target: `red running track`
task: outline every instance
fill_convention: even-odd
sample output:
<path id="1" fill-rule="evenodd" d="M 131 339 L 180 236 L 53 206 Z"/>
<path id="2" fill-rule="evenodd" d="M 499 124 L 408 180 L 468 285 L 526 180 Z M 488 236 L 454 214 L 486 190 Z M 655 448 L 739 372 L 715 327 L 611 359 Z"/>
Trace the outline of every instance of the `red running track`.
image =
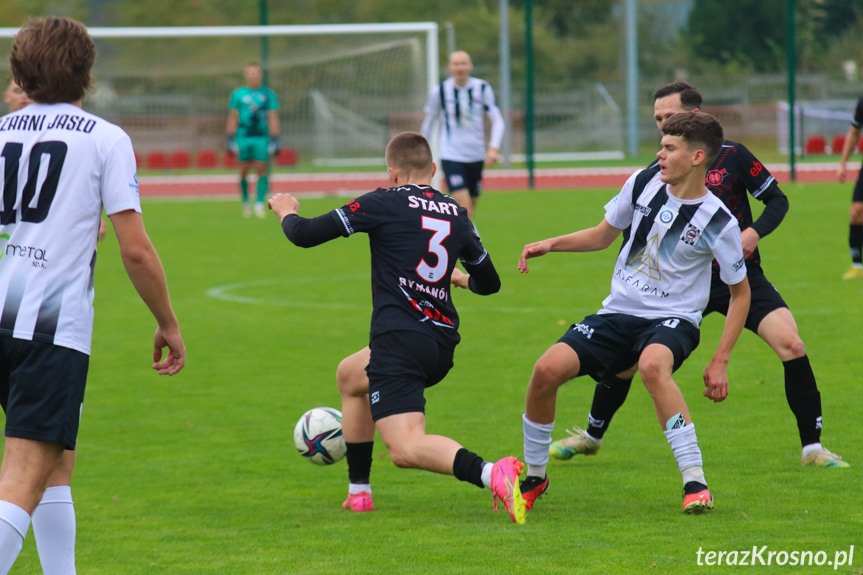
<path id="1" fill-rule="evenodd" d="M 351 195 L 364 193 L 388 185 L 384 171 L 323 174 L 275 174 L 270 177 L 270 191 L 322 195 Z M 237 175 L 196 176 L 167 175 L 163 176 L 146 176 L 139 178 L 139 188 L 142 196 L 150 198 L 179 197 L 231 197 L 238 194 Z M 617 167 L 613 168 L 580 168 L 540 169 L 535 171 L 535 189 L 574 189 L 619 188 L 638 167 Z M 525 190 L 528 186 L 526 170 L 510 170 L 500 169 L 486 171 L 484 178 L 484 191 Z M 819 163 L 815 164 L 801 164 L 797 166 L 797 182 L 836 182 L 837 163 Z M 766 166 L 780 184 L 790 182 L 790 169 L 785 163 Z M 853 183 L 857 176 L 857 170 L 849 169 L 847 181 Z"/>

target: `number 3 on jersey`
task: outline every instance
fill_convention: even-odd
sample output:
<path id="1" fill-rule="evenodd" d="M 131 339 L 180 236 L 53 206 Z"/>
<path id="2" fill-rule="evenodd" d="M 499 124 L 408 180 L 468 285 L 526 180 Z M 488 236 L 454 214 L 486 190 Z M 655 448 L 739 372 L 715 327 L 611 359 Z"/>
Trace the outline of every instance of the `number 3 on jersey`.
<path id="1" fill-rule="evenodd" d="M 428 264 L 424 258 L 420 262 L 416 269 L 417 274 L 421 277 L 430 282 L 435 283 L 442 279 L 447 272 L 449 255 L 442 243 L 451 234 L 451 222 L 426 216 L 422 216 L 422 229 L 435 231 L 429 241 L 429 252 L 437 257 L 437 264 L 433 267 Z"/>
<path id="2" fill-rule="evenodd" d="M 68 148 L 66 142 L 56 141 L 47 141 L 35 144 L 30 154 L 27 178 L 22 191 L 21 206 L 21 218 L 22 222 L 38 223 L 43 221 L 46 217 L 57 190 L 61 171 Z M 0 188 L 2 199 L 0 206 L 0 225 L 16 223 L 16 202 L 18 194 L 18 176 L 21 157 L 23 153 L 23 143 L 7 142 L 0 154 L 4 166 L 3 173 L 3 184 Z M 44 170 L 42 168 L 43 155 L 47 155 L 50 159 Z M 37 185 L 41 179 L 42 184 L 37 193 Z"/>

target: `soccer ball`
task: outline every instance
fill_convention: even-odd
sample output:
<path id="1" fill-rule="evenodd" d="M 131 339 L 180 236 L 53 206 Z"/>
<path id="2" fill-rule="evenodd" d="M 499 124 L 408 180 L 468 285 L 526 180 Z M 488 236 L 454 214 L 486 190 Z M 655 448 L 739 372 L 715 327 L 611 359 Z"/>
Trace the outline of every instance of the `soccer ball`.
<path id="1" fill-rule="evenodd" d="M 318 465 L 330 465 L 342 459 L 346 453 L 346 446 L 342 432 L 342 416 L 340 411 L 329 407 L 317 407 L 306 412 L 297 422 L 294 432 L 294 438 L 295 444 L 300 454 L 309 461 Z"/>

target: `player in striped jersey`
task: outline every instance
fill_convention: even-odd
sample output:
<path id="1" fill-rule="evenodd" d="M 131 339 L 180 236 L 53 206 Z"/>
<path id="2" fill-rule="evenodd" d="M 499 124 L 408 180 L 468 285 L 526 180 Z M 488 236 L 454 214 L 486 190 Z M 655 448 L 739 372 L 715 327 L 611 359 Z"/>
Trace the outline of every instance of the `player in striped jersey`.
<path id="1" fill-rule="evenodd" d="M 705 184 L 731 211 L 739 222 L 752 297 L 746 328 L 758 335 L 773 349 L 784 365 L 786 400 L 796 419 L 802 448 L 801 464 L 821 467 L 849 467 L 848 463 L 821 445 L 822 415 L 820 392 L 794 318 L 786 303 L 762 271 L 758 242 L 774 230 L 780 224 L 788 209 L 788 201 L 771 174 L 744 145 L 725 140 L 721 152 L 707 172 Z M 567 460 L 577 454 L 595 454 L 599 449 L 612 417 L 625 401 L 632 380 L 631 376 L 619 377 L 609 374 L 597 384 L 586 431 L 576 428 L 570 437 L 556 441 L 551 448 L 552 457 Z M 692 86 L 683 81 L 664 86 L 655 92 L 654 116 L 659 130 L 664 121 L 676 113 L 697 110 L 702 106 L 702 95 Z M 716 311 L 722 313 L 727 309 L 728 290 L 719 278 L 718 269 L 714 264 L 710 299 L 704 315 Z M 754 222 L 748 198 L 749 194 L 765 204 L 763 212 Z M 658 169 L 654 163 L 649 169 Z"/>
<path id="2" fill-rule="evenodd" d="M 719 261 L 721 278 L 730 288 L 727 318 L 719 346 L 704 374 L 706 396 L 716 402 L 724 400 L 728 389 L 726 365 L 746 318 L 750 298 L 740 234 L 736 219 L 720 200 L 703 186 L 707 167 L 719 153 L 723 140 L 722 126 L 710 115 L 693 112 L 675 116 L 662 125 L 662 148 L 658 153 L 660 171 L 640 170 L 629 179 L 618 195 L 606 205 L 606 216 L 596 227 L 526 245 L 519 262 L 520 272 L 528 272 L 527 260 L 554 251 L 582 252 L 606 249 L 622 232 L 623 240 L 612 277 L 611 293 L 597 313 L 572 326 L 537 362 L 527 388 L 526 411 L 523 417 L 525 461 L 529 472 L 521 487 L 528 509 L 548 487 L 546 468 L 554 423 L 557 389 L 571 379 L 586 374 L 599 381 L 607 374 L 641 371 L 642 378 L 653 399 L 656 413 L 682 473 L 684 486 L 684 512 L 697 514 L 714 506 L 703 471 L 701 454 L 686 403 L 671 375 L 697 346 L 702 312 L 709 298 L 712 260 Z"/>
<path id="3" fill-rule="evenodd" d="M 468 211 L 468 217 L 472 218 L 481 192 L 483 166 L 496 163 L 505 127 L 502 115 L 495 103 L 494 93 L 488 82 L 470 76 L 473 66 L 470 56 L 464 50 L 451 53 L 449 60 L 449 70 L 451 77 L 431 91 L 424 109 L 425 115 L 421 132 L 430 141 L 436 123 L 440 123 L 441 133 L 440 154 L 441 162 L 450 195 Z M 485 114 L 489 117 L 492 126 L 487 148 L 485 139 Z"/>
<path id="4" fill-rule="evenodd" d="M 0 402 L 6 414 L 6 439 L 0 481 L 0 574 L 7 573 L 19 553 L 33 514 L 34 528 L 44 571 L 54 573 L 74 573 L 75 518 L 68 481 L 72 468 L 64 469 L 64 451 L 75 448 L 86 379 L 93 323 L 93 276 L 100 217 L 103 207 L 111 217 L 126 268 L 132 282 L 158 322 L 154 338 L 154 369 L 171 376 L 184 367 L 185 350 L 167 290 L 163 269 L 142 223 L 131 140 L 120 128 L 80 109 L 95 56 L 95 46 L 83 25 L 67 18 L 32 19 L 15 37 L 10 58 L 14 78 L 33 103 L 0 119 L 0 155 L 3 159 L 2 200 L 0 207 Z M 48 504 L 48 531 L 40 531 L 36 508 Z M 50 491 L 59 475 L 66 489 Z M 164 347 L 171 351 L 161 362 Z"/>

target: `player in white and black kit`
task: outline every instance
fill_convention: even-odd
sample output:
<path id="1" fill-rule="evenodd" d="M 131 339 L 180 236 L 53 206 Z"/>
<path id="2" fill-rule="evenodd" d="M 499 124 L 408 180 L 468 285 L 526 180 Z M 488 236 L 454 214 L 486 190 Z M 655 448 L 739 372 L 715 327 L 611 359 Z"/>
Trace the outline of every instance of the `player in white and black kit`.
<path id="1" fill-rule="evenodd" d="M 424 390 L 440 382 L 452 367 L 454 350 L 459 341 L 459 318 L 450 294 L 452 271 L 458 258 L 470 273 L 469 288 L 480 295 L 496 294 L 500 287 L 498 273 L 466 213 L 455 201 L 429 186 L 435 169 L 428 141 L 419 134 L 407 132 L 398 135 L 387 145 L 386 158 L 391 187 L 368 193 L 335 210 L 310 220 L 298 216 L 299 202 L 289 194 L 280 194 L 270 199 L 269 205 L 280 219 L 286 236 L 299 247 L 310 247 L 359 232 L 368 234 L 371 254 L 373 310 L 370 335 L 370 358 L 367 368 L 370 409 L 343 412 L 343 427 L 354 425 L 352 417 L 371 417 L 397 467 L 416 468 L 449 475 L 481 487 L 490 487 L 496 499 L 501 499 L 514 522 L 524 522 L 524 505 L 516 481 L 523 465 L 512 456 L 491 464 L 447 437 L 425 434 Z M 366 496 L 350 492 L 346 507 L 354 508 L 352 501 Z"/>
<path id="2" fill-rule="evenodd" d="M 824 448 L 820 442 L 822 427 L 822 412 L 820 392 L 804 344 L 799 335 L 795 319 L 786 303 L 762 270 L 758 242 L 778 227 L 788 210 L 788 200 L 764 165 L 742 144 L 726 140 L 706 175 L 705 184 L 734 214 L 739 223 L 751 292 L 751 303 L 745 327 L 759 336 L 771 347 L 783 363 L 786 401 L 795 417 L 802 447 L 801 464 L 822 467 L 848 467 L 841 457 Z M 626 399 L 632 379 L 631 374 L 624 377 L 609 374 L 597 384 L 586 430 L 575 428 L 570 437 L 553 442 L 550 454 L 557 459 L 568 459 L 577 454 L 595 454 L 601 446 L 603 436 L 613 416 Z M 665 85 L 654 93 L 654 114 L 657 127 L 674 114 L 701 109 L 702 95 L 692 86 L 684 81 Z M 714 262 L 710 299 L 704 314 L 723 312 L 727 309 L 729 293 L 719 275 L 719 269 Z M 761 214 L 754 222 L 748 195 L 766 204 Z M 659 170 L 654 163 L 647 169 Z"/>
<path id="3" fill-rule="evenodd" d="M 849 247 L 852 261 L 851 266 L 843 275 L 843 279 L 856 279 L 863 278 L 863 168 L 858 173 L 852 196 L 852 202 L 849 217 Z M 844 142 L 837 174 L 839 183 L 844 183 L 847 175 L 847 162 L 853 152 L 857 148 L 863 124 L 863 95 L 858 100 L 851 123 Z"/>
<path id="4" fill-rule="evenodd" d="M 441 131 L 440 154 L 441 162 L 449 192 L 468 213 L 468 217 L 472 217 L 482 189 L 483 166 L 496 163 L 505 128 L 503 116 L 495 103 L 494 94 L 489 82 L 469 76 L 474 68 L 470 57 L 464 50 L 451 53 L 449 60 L 449 71 L 452 77 L 445 80 L 431 91 L 424 109 L 425 114 L 421 132 L 429 140 L 435 127 L 439 122 Z M 486 147 L 485 114 L 490 118 L 491 126 L 488 147 Z"/>
<path id="5" fill-rule="evenodd" d="M 638 370 L 654 401 L 655 410 L 684 478 L 684 512 L 699 513 L 714 506 L 703 472 L 701 454 L 686 403 L 671 375 L 698 345 L 702 313 L 710 294 L 711 261 L 718 260 L 722 281 L 729 285 L 730 296 L 725 327 L 717 351 L 704 373 L 705 395 L 718 403 L 726 397 L 728 385 L 726 367 L 734 345 L 744 325 L 750 299 L 739 229 L 731 212 L 703 186 L 705 171 L 721 148 L 723 133 L 718 121 L 704 113 L 679 114 L 663 124 L 662 148 L 658 154 L 660 171 L 641 170 L 632 176 L 613 200 L 606 205 L 606 216 L 598 226 L 525 246 L 519 264 L 520 272 L 528 272 L 527 259 L 556 251 L 595 251 L 607 248 L 623 232 L 623 240 L 611 282 L 611 293 L 598 312 L 575 325 L 537 361 L 527 391 L 526 412 L 523 418 L 525 459 L 529 473 L 521 488 L 529 510 L 548 487 L 547 469 L 558 387 L 580 375 L 589 375 L 598 381 L 606 375 Z"/>
<path id="6" fill-rule="evenodd" d="M 8 572 L 17 557 L 32 518 L 43 569 L 51 573 L 74 573 L 75 520 L 70 488 L 48 493 L 56 474 L 72 474 L 60 465 L 64 451 L 75 449 L 89 359 L 93 322 L 93 276 L 102 208 L 110 216 L 120 245 L 122 258 L 134 286 L 159 323 L 154 338 L 154 368 L 161 374 L 175 375 L 185 364 L 185 348 L 171 304 L 161 264 L 141 220 L 134 155 L 129 137 L 119 128 L 81 109 L 95 55 L 95 46 L 83 25 L 70 19 L 52 17 L 33 20 L 16 34 L 10 58 L 13 75 L 33 103 L 0 119 L 0 155 L 3 159 L 0 231 L 0 402 L 6 414 L 6 440 L 0 479 L 0 575 Z M 164 347 L 169 347 L 168 357 L 161 361 Z M 43 514 L 40 501 L 50 507 Z"/>

